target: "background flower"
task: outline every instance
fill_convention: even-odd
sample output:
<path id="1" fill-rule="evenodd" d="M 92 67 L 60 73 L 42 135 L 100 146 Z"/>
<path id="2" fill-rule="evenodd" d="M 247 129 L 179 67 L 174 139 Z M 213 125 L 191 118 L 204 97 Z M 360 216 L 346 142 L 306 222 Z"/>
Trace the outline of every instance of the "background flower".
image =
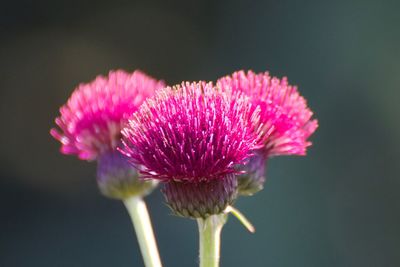
<path id="1" fill-rule="evenodd" d="M 91 160 L 96 159 L 98 155 L 108 150 L 115 149 L 121 137 L 120 131 L 129 116 L 138 109 L 138 108 L 147 97 L 153 95 L 156 90 L 165 86 L 164 81 L 158 81 L 140 71 L 135 71 L 131 74 L 121 70 L 116 71 L 111 71 L 107 77 L 99 76 L 91 83 L 81 84 L 77 87 L 65 105 L 60 108 L 60 117 L 56 118 L 56 124 L 60 127 L 61 132 L 53 128 L 51 131 L 52 136 L 62 143 L 61 152 L 65 154 L 77 154 L 80 159 Z"/>
<path id="2" fill-rule="evenodd" d="M 305 155 L 307 147 L 312 144 L 306 139 L 315 131 L 318 126 L 317 120 L 311 118 L 313 114 L 307 106 L 306 100 L 297 92 L 297 87 L 289 85 L 287 78 L 279 79 L 275 77 L 271 77 L 268 72 L 260 73 L 257 74 L 251 71 L 245 72 L 241 70 L 219 79 L 216 83 L 221 89 L 236 92 L 242 92 L 249 96 L 254 106 L 260 107 L 260 117 L 259 124 L 256 128 L 261 132 L 261 141 L 263 145 L 261 149 L 257 149 L 252 157 L 243 165 L 237 167 L 244 172 L 238 179 L 239 185 L 239 193 L 243 195 L 251 195 L 263 189 L 266 174 L 265 172 L 267 159 L 272 156 L 281 155 Z"/>
<path id="3" fill-rule="evenodd" d="M 228 88 L 234 91 L 239 91 L 244 93 L 250 97 L 255 105 L 259 105 L 261 109 L 259 122 L 262 126 L 263 130 L 264 153 L 269 156 L 280 155 L 305 155 L 307 147 L 312 144 L 306 139 L 315 131 L 318 126 L 317 120 L 311 120 L 313 113 L 307 106 L 306 100 L 299 94 L 297 87 L 289 84 L 287 78 L 279 79 L 275 77 L 271 77 L 268 72 L 260 73 L 238 71 L 229 76 L 221 78 L 217 81 L 217 85 L 223 88 Z"/>

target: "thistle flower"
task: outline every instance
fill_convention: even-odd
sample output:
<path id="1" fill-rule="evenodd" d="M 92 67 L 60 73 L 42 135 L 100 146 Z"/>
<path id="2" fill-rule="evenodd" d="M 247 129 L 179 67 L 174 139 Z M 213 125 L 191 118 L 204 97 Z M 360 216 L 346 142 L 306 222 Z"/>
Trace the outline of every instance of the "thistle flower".
<path id="1" fill-rule="evenodd" d="M 87 160 L 94 160 L 101 154 L 108 150 L 115 149 L 120 139 L 120 131 L 129 116 L 136 111 L 145 99 L 153 94 L 156 89 L 164 87 L 164 82 L 155 80 L 140 71 L 136 71 L 131 74 L 121 70 L 117 71 L 111 71 L 107 77 L 99 76 L 93 81 L 87 84 L 80 84 L 73 93 L 66 104 L 60 108 L 60 115 L 55 121 L 63 133 L 55 129 L 51 129 L 51 135 L 62 143 L 61 152 L 65 154 L 76 154 L 80 159 Z"/>
<path id="2" fill-rule="evenodd" d="M 85 84 L 80 84 L 75 90 L 65 105 L 60 108 L 60 115 L 55 121 L 61 131 L 54 128 L 50 132 L 53 137 L 61 142 L 61 152 L 65 154 L 73 154 L 84 160 L 98 160 L 98 173 L 97 180 L 102 193 L 110 197 L 125 198 L 127 192 L 135 192 L 139 189 L 136 169 L 125 163 L 126 159 L 118 155 L 115 149 L 120 142 L 120 131 L 130 115 L 135 112 L 145 99 L 154 94 L 155 90 L 164 86 L 164 82 L 156 80 L 137 70 L 132 74 L 119 70 L 111 71 L 107 77 L 99 76 L 92 82 Z M 147 189 L 152 182 L 145 182 L 148 184 L 142 186 Z"/>
<path id="3" fill-rule="evenodd" d="M 306 100 L 299 93 L 296 86 L 289 85 L 287 78 L 279 79 L 275 77 L 271 77 L 268 72 L 257 74 L 251 71 L 238 71 L 229 76 L 223 77 L 217 81 L 217 85 L 223 89 L 242 92 L 251 98 L 253 105 L 258 105 L 260 108 L 260 117 L 259 126 L 262 127 L 262 133 L 263 147 L 254 153 L 255 154 L 243 168 L 247 173 L 239 178 L 240 194 L 252 194 L 262 189 L 266 177 L 259 172 L 264 172 L 266 160 L 271 156 L 284 155 L 305 155 L 307 147 L 311 145 L 308 139 L 318 126 L 317 120 L 311 118 L 313 113 L 307 106 Z M 259 171 L 254 170 L 259 167 Z"/>
<path id="4" fill-rule="evenodd" d="M 150 177 L 166 183 L 163 192 L 169 205 L 175 213 L 186 217 L 205 218 L 213 214 L 219 214 L 235 199 L 237 182 L 235 175 L 235 166 L 243 162 L 249 155 L 249 151 L 255 148 L 258 140 L 254 132 L 253 125 L 257 124 L 257 112 L 252 112 L 247 98 L 240 93 L 233 95 L 228 92 L 222 92 L 209 83 L 202 82 L 196 83 L 186 83 L 158 91 L 155 96 L 144 103 L 139 110 L 131 118 L 127 127 L 122 130 L 123 138 L 123 145 L 120 149 L 132 162 L 143 166 L 142 173 L 145 177 Z"/>

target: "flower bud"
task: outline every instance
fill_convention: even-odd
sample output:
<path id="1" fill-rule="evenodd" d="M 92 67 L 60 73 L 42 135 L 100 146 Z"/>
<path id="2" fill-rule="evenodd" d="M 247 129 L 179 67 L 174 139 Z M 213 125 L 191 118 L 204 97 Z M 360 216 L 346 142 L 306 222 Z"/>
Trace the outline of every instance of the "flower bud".
<path id="1" fill-rule="evenodd" d="M 267 158 L 261 154 L 257 153 L 252 156 L 246 164 L 241 166 L 241 168 L 245 173 L 238 176 L 238 191 L 240 195 L 250 196 L 262 190 L 263 189 L 266 177 L 266 164 Z"/>
<path id="2" fill-rule="evenodd" d="M 151 192 L 157 183 L 155 180 L 142 180 L 139 176 L 139 171 L 128 162 L 126 157 L 116 150 L 106 152 L 100 155 L 98 159 L 97 172 L 97 183 L 102 194 L 110 198 L 123 199 L 134 196 L 144 196 Z"/>
<path id="3" fill-rule="evenodd" d="M 167 182 L 163 190 L 162 191 L 169 207 L 173 210 L 175 214 L 183 217 L 196 218 L 206 218 L 211 215 L 222 213 L 228 205 L 231 205 L 237 197 L 237 179 L 234 174 L 229 174 L 224 177 L 225 178 L 202 181 L 194 183 L 193 182 L 171 181 Z"/>

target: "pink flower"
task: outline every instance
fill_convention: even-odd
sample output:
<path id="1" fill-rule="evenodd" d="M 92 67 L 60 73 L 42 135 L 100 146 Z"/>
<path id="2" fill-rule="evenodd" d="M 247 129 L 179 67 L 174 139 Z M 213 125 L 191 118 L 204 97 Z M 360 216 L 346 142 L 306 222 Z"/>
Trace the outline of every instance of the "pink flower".
<path id="1" fill-rule="evenodd" d="M 263 188 L 265 180 L 265 168 L 267 160 L 270 156 L 283 155 L 305 155 L 307 147 L 311 145 L 308 139 L 318 126 L 317 120 L 311 119 L 313 113 L 307 106 L 306 100 L 297 92 L 297 87 L 289 85 L 286 77 L 281 80 L 270 76 L 268 72 L 255 74 L 253 71 L 238 71 L 229 76 L 224 77 L 218 80 L 217 84 L 221 89 L 236 92 L 242 92 L 250 97 L 254 106 L 259 106 L 260 110 L 260 118 L 259 123 L 256 127 L 261 133 L 262 148 L 254 151 L 253 156 L 249 158 L 246 164 L 237 167 L 245 173 L 238 176 L 238 190 L 240 195 L 252 195 Z"/>
<path id="2" fill-rule="evenodd" d="M 133 163 L 144 166 L 143 175 L 164 181 L 175 181 L 198 182 L 222 179 L 227 175 L 235 172 L 234 166 L 243 162 L 249 155 L 249 151 L 255 148 L 257 139 L 252 128 L 257 121 L 257 117 L 250 109 L 248 98 L 237 92 L 234 97 L 228 92 L 222 92 L 209 83 L 202 82 L 196 83 L 185 82 L 172 88 L 168 87 L 157 92 L 155 97 L 146 101 L 130 120 L 128 126 L 122 130 L 123 138 L 122 152 L 131 159 Z"/>
<path id="3" fill-rule="evenodd" d="M 121 70 L 111 71 L 107 77 L 99 76 L 93 81 L 87 84 L 80 84 L 75 90 L 65 105 L 60 108 L 60 116 L 55 121 L 61 131 L 53 128 L 50 133 L 56 139 L 62 143 L 61 152 L 65 154 L 76 154 L 80 159 L 89 160 L 97 159 L 99 155 L 116 148 L 120 139 L 120 131 L 123 126 L 130 115 L 135 112 L 145 99 L 154 94 L 155 90 L 165 86 L 164 81 L 158 81 L 148 76 L 140 71 L 136 71 L 131 74 Z"/>
<path id="4" fill-rule="evenodd" d="M 311 145 L 308 139 L 318 126 L 317 120 L 311 118 L 313 113 L 307 106 L 306 100 L 298 93 L 297 87 L 288 84 L 287 78 L 279 79 L 275 77 L 271 77 L 268 72 L 257 74 L 251 71 L 246 72 L 242 71 L 238 71 L 229 76 L 223 77 L 217 81 L 217 86 L 234 91 L 240 91 L 251 97 L 252 101 L 254 105 L 259 105 L 261 109 L 260 116 L 260 125 L 263 130 L 263 139 L 264 147 L 262 150 L 265 157 L 280 155 L 305 155 L 307 147 Z"/>
<path id="5" fill-rule="evenodd" d="M 165 182 L 163 192 L 166 202 L 175 214 L 186 217 L 197 218 L 205 218 L 213 214 L 221 214 L 237 197 L 237 182 L 235 166 L 244 162 L 249 156 L 250 151 L 256 148 L 259 139 L 253 127 L 258 124 L 258 110 L 251 107 L 249 98 L 240 93 L 231 94 L 228 89 L 223 92 L 209 83 L 202 82 L 196 83 L 186 83 L 172 87 L 168 87 L 157 92 L 155 97 L 148 99 L 131 118 L 128 125 L 122 130 L 123 138 L 121 150 L 131 161 L 131 163 L 142 166 L 142 174 L 146 177 L 153 178 Z"/>

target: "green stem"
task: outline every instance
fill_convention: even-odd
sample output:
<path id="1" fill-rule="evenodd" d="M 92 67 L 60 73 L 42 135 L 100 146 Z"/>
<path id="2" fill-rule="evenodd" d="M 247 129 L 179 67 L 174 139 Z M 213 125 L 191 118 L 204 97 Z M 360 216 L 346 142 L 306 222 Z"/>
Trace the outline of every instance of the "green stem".
<path id="1" fill-rule="evenodd" d="M 228 206 L 225 210 L 224 212 L 227 213 L 232 213 L 246 228 L 249 232 L 253 233 L 255 232 L 255 228 L 247 218 L 238 210 L 232 206 Z"/>
<path id="2" fill-rule="evenodd" d="M 131 197 L 123 200 L 124 203 L 132 220 L 140 248 L 144 262 L 146 267 L 162 267 L 154 235 L 152 228 L 151 223 L 146 205 L 144 201 L 141 197 Z"/>
<path id="3" fill-rule="evenodd" d="M 212 215 L 204 219 L 201 218 L 197 219 L 199 230 L 199 244 L 200 248 L 199 253 L 200 263 L 200 267 L 219 267 L 220 251 L 220 235 L 222 228 L 225 223 L 227 218 L 226 214 L 219 214 L 217 215 Z"/>

